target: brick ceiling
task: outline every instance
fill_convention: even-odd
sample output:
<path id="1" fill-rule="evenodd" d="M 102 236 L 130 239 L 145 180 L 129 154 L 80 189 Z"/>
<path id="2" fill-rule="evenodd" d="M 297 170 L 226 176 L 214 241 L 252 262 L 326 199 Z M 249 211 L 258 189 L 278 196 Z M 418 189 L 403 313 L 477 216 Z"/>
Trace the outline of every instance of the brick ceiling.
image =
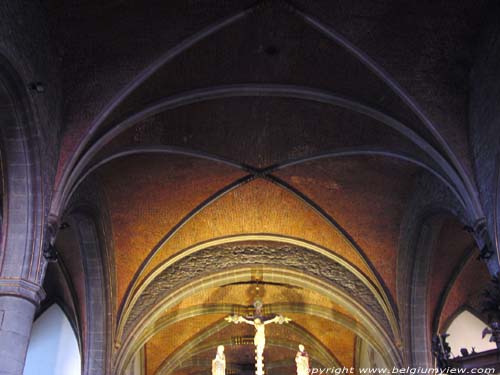
<path id="1" fill-rule="evenodd" d="M 480 22 L 482 8 L 477 1 L 450 2 L 348 1 L 265 1 L 255 7 L 252 1 L 149 1 L 112 1 L 107 3 L 46 0 L 44 4 L 50 14 L 64 68 L 65 107 L 62 151 L 56 188 L 62 203 L 71 199 L 70 192 L 91 201 L 96 200 L 84 190 L 85 184 L 93 183 L 105 199 L 95 205 L 109 218 L 108 242 L 113 248 L 114 318 L 118 322 L 138 287 L 152 282 L 155 270 L 193 247 L 214 240 L 237 236 L 266 235 L 292 239 L 316 246 L 359 272 L 393 317 L 398 317 L 398 259 L 401 237 L 400 227 L 416 189 L 416 180 L 423 176 L 460 192 L 456 175 L 470 172 L 464 87 L 472 59 L 476 25 Z M 338 323 L 304 313 L 291 313 L 296 330 L 280 326 L 269 338 L 275 340 L 265 357 L 276 366 L 268 374 L 282 374 L 294 367 L 283 362 L 293 357 L 295 349 L 280 347 L 280 340 L 289 339 L 296 346 L 303 331 L 320 347 L 346 367 L 354 364 L 356 333 Z M 207 329 L 223 321 L 224 313 L 206 313 L 154 332 L 145 345 L 148 375 L 157 374 L 163 364 Z M 451 218 L 443 225 L 432 264 L 447 271 L 432 280 L 431 309 L 444 312 L 444 321 L 454 308 L 446 298 L 440 311 L 437 306 L 465 251 L 473 251 L 471 235 L 464 232 L 459 221 Z M 346 306 L 303 286 L 267 284 L 264 304 L 286 303 L 326 307 L 355 321 L 357 317 Z M 218 304 L 249 305 L 248 285 L 207 286 L 199 293 L 186 297 L 165 314 L 188 307 Z M 253 334 L 249 327 L 224 327 L 192 347 L 198 353 L 174 370 L 177 375 L 201 373 L 218 342 L 229 342 L 233 336 Z M 233 345 L 228 350 L 228 358 L 246 358 L 252 354 L 252 345 Z M 71 253 L 72 239 L 59 238 L 61 253 Z M 231 364 L 243 371 L 250 362 L 230 360 Z M 475 266 L 471 259 L 463 272 L 471 275 Z M 472 284 L 467 292 L 474 295 L 479 287 Z"/>

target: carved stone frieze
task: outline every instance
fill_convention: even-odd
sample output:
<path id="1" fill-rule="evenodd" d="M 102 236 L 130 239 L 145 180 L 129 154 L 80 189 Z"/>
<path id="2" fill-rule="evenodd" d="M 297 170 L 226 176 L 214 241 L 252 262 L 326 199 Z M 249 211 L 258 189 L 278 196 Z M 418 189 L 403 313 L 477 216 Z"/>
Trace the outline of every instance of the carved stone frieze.
<path id="1" fill-rule="evenodd" d="M 125 335 L 129 333 L 140 318 L 150 311 L 170 293 L 194 279 L 241 266 L 257 265 L 287 268 L 300 271 L 306 274 L 318 277 L 341 290 L 366 307 L 377 321 L 378 321 L 390 332 L 390 326 L 382 308 L 374 295 L 364 283 L 345 267 L 322 254 L 294 245 L 271 242 L 245 242 L 243 243 L 232 243 L 214 246 L 199 251 L 180 260 L 164 270 L 152 283 L 147 286 L 133 307 L 125 325 Z"/>

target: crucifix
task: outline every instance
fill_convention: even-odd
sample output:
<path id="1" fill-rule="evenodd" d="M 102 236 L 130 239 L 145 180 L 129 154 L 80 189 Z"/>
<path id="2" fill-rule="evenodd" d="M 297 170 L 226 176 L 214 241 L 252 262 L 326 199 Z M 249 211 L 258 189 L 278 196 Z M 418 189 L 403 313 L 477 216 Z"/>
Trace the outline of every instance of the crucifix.
<path id="1" fill-rule="evenodd" d="M 254 341 L 256 357 L 256 375 L 264 375 L 264 370 L 263 355 L 265 344 L 265 325 L 272 323 L 282 324 L 290 322 L 291 319 L 278 314 L 271 318 L 267 318 L 262 315 L 262 302 L 258 300 L 254 303 L 255 313 L 251 316 L 246 317 L 238 315 L 232 315 L 225 318 L 226 321 L 237 324 L 244 323 L 255 326 L 256 331 Z"/>

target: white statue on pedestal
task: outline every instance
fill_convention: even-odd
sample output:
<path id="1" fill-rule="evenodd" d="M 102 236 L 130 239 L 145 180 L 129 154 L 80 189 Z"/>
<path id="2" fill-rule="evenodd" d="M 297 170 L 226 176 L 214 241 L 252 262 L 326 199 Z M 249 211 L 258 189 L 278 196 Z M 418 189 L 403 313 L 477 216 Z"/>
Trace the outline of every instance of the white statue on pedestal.
<path id="1" fill-rule="evenodd" d="M 217 348 L 217 352 L 215 357 L 216 358 L 212 360 L 212 375 L 225 375 L 226 361 L 224 351 L 224 346 L 220 344 Z"/>
<path id="2" fill-rule="evenodd" d="M 299 346 L 299 350 L 296 354 L 295 360 L 297 369 L 297 375 L 309 375 L 309 356 L 304 347 L 301 343 Z"/>

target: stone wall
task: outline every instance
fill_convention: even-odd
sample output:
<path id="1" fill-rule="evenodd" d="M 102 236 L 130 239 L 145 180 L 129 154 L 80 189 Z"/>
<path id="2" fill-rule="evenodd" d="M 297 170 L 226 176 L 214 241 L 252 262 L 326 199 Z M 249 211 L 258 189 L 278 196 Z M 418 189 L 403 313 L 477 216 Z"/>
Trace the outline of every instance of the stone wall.
<path id="1" fill-rule="evenodd" d="M 476 59 L 470 78 L 469 125 L 470 141 L 472 145 L 475 175 L 479 190 L 480 197 L 486 217 L 488 229 L 494 244 L 498 250 L 497 235 L 498 237 L 499 191 L 498 174 L 500 167 L 499 161 L 500 139 L 500 71 L 499 67 L 500 61 L 500 24 L 498 20 L 500 16 L 500 4 L 493 2 L 492 6 L 489 12 L 489 18 L 485 24 L 477 51 Z"/>

